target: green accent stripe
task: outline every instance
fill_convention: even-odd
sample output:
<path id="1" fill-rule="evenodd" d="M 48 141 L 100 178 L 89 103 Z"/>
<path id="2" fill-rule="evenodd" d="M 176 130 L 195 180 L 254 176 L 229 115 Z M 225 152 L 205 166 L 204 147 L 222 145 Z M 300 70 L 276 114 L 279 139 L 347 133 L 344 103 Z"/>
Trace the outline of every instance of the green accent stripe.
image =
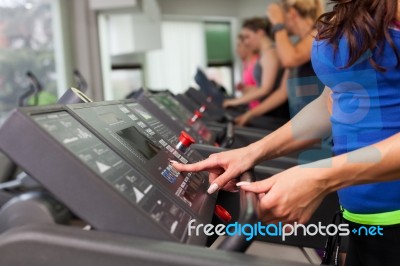
<path id="1" fill-rule="evenodd" d="M 355 214 L 345 209 L 343 209 L 343 217 L 347 220 L 358 224 L 367 225 L 380 225 L 384 226 L 400 224 L 400 210 L 389 212 L 373 214 Z"/>

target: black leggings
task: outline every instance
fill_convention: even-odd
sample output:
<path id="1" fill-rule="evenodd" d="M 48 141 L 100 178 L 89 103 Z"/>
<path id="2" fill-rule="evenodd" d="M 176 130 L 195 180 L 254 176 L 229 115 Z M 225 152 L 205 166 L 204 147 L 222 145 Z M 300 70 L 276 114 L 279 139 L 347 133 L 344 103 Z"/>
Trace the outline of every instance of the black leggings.
<path id="1" fill-rule="evenodd" d="M 358 236 L 350 233 L 346 262 L 345 266 L 396 266 L 400 265 L 400 225 L 399 225 L 381 227 L 383 228 L 383 236 Z M 358 228 L 359 225 L 344 221 L 350 225 L 350 231 L 355 227 Z"/>

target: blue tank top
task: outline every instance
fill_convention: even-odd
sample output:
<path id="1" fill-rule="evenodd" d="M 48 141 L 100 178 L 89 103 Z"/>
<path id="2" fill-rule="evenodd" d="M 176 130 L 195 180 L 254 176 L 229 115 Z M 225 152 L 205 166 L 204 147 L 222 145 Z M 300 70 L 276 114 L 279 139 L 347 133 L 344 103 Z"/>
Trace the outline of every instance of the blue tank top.
<path id="1" fill-rule="evenodd" d="M 377 143 L 400 132 L 400 69 L 397 65 L 395 53 L 387 41 L 381 44 L 382 50 L 378 49 L 366 53 L 352 66 L 345 69 L 341 68 L 347 64 L 349 56 L 347 39 L 341 38 L 336 54 L 332 46 L 325 40 L 313 42 L 312 63 L 318 78 L 332 90 L 332 98 L 333 106 L 331 120 L 334 145 L 333 152 L 338 155 Z M 338 191 L 340 203 L 346 210 L 356 214 L 376 214 L 396 211 L 400 210 L 400 181 L 395 181 L 353 186 Z M 400 32 L 390 29 L 390 33 L 397 48 L 400 52 Z M 380 72 L 374 69 L 368 60 L 372 57 L 379 65 L 387 68 L 386 72 Z"/>

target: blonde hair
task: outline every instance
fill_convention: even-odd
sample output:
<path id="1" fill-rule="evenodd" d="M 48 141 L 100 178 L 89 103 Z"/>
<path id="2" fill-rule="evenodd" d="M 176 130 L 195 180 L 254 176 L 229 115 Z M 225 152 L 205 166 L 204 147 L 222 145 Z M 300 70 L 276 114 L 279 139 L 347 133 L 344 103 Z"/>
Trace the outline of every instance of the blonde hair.
<path id="1" fill-rule="evenodd" d="M 301 17 L 306 18 L 310 18 L 314 20 L 317 20 L 324 12 L 324 0 L 281 0 L 285 9 L 287 10 L 291 7 L 295 9 L 298 12 Z"/>

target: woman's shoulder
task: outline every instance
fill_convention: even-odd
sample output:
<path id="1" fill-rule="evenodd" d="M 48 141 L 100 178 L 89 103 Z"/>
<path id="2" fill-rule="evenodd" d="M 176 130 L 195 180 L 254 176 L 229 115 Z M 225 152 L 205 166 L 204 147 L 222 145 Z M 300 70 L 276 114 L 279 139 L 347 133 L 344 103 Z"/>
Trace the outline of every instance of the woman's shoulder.
<path id="1" fill-rule="evenodd" d="M 344 66 L 348 60 L 349 56 L 349 49 L 347 41 L 343 37 L 335 44 L 331 43 L 330 41 L 325 39 L 321 40 L 315 39 L 313 41 L 311 58 L 313 62 L 323 62 L 327 64 L 337 66 L 335 67 Z"/>
<path id="2" fill-rule="evenodd" d="M 313 52 L 315 52 L 314 49 L 334 50 L 334 45 L 327 40 L 326 39 L 320 40 L 318 38 L 314 38 L 312 44 Z"/>
<path id="3" fill-rule="evenodd" d="M 263 48 L 262 53 L 261 51 L 260 61 L 265 61 L 265 62 L 271 59 L 278 59 L 278 55 L 275 44 L 271 44 L 270 46 Z"/>

